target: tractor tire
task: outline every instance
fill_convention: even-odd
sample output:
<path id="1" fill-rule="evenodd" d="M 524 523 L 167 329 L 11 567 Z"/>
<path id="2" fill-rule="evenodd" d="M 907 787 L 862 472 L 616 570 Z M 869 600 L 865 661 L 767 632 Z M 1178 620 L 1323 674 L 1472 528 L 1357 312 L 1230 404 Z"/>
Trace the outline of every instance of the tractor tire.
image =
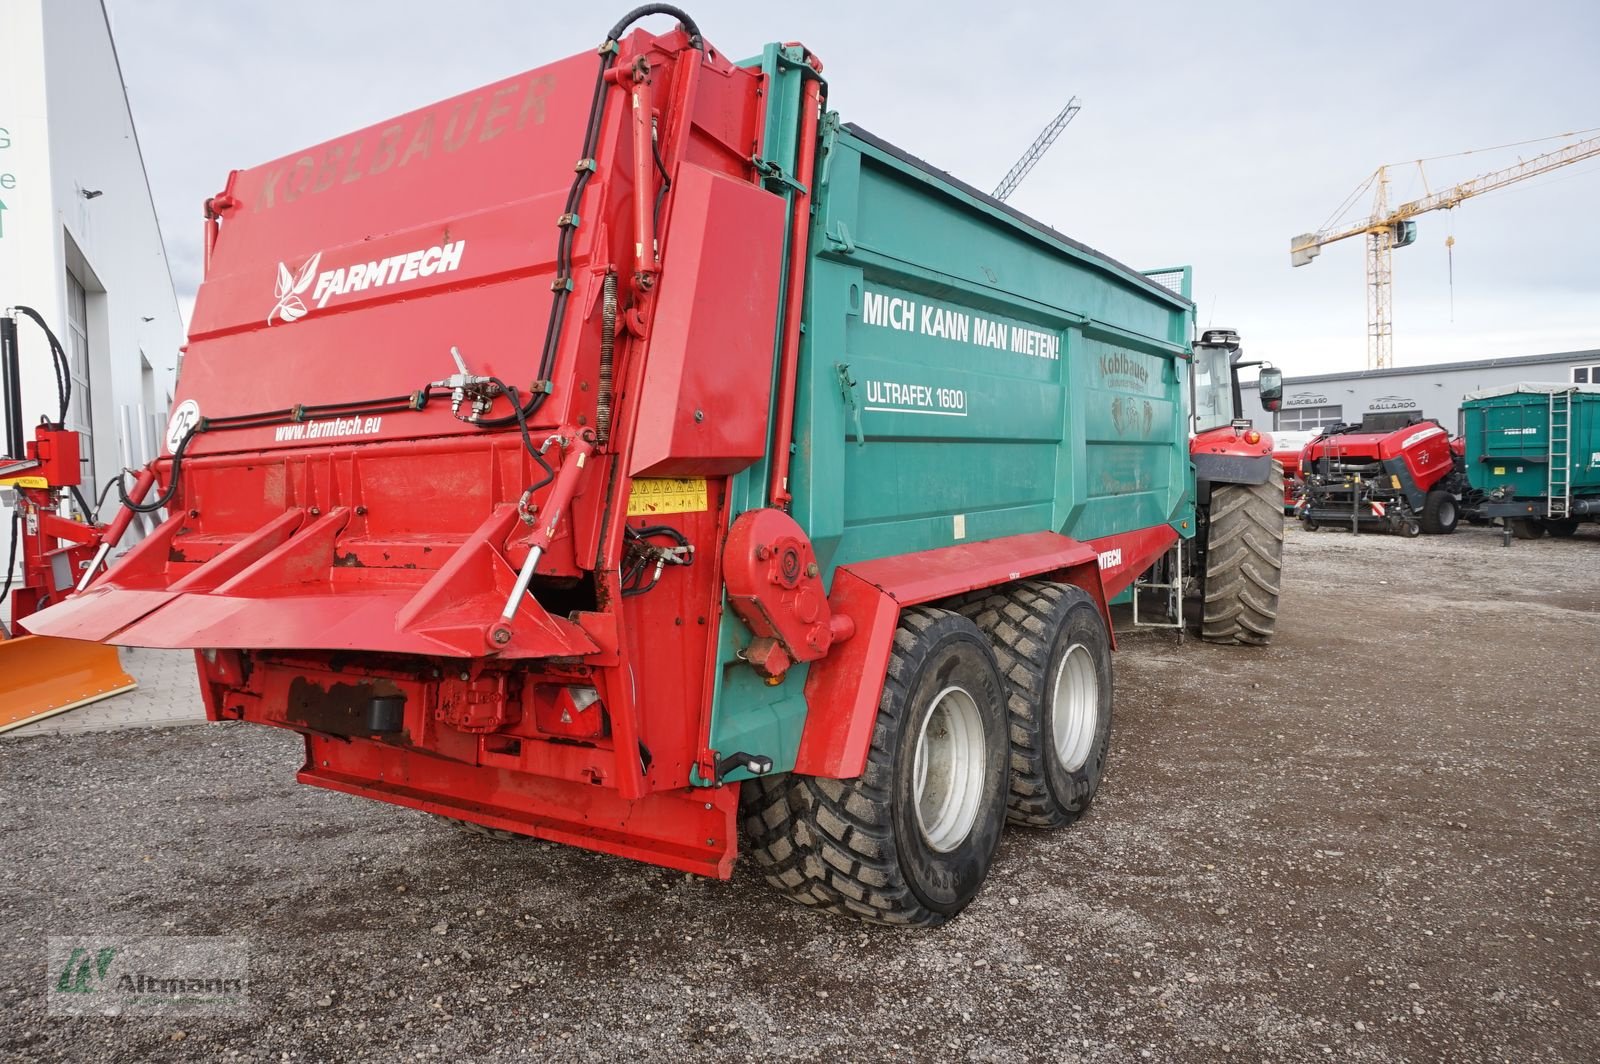
<path id="1" fill-rule="evenodd" d="M 920 606 L 902 612 L 863 774 L 847 780 L 788 774 L 743 782 L 740 811 L 747 840 L 768 882 L 800 904 L 878 924 L 932 927 L 946 922 L 970 903 L 989 873 L 1005 822 L 1008 752 L 1004 687 L 989 642 L 973 622 L 952 611 Z"/>
<path id="2" fill-rule="evenodd" d="M 506 830 L 494 828 L 462 819 L 434 814 L 437 818 L 450 824 L 463 833 L 479 838 L 499 842 L 524 842 L 533 841 L 532 837 Z"/>
<path id="3" fill-rule="evenodd" d="M 1455 496 L 1448 491 L 1434 490 L 1426 495 L 1421 518 L 1421 530 L 1426 533 L 1437 535 L 1452 534 L 1456 529 L 1460 519 L 1460 507 Z"/>
<path id="4" fill-rule="evenodd" d="M 1522 540 L 1536 540 L 1543 536 L 1547 528 L 1540 520 L 1528 518 L 1511 518 L 1506 521 L 1513 537 Z"/>
<path id="5" fill-rule="evenodd" d="M 1260 485 L 1224 484 L 1213 486 L 1207 531 L 1202 638 L 1212 642 L 1263 645 L 1270 643 L 1275 627 L 1279 601 L 1284 531 L 1281 507 L 1281 467 L 1274 462 L 1268 481 Z"/>
<path id="6" fill-rule="evenodd" d="M 1550 536 L 1558 538 L 1572 538 L 1576 533 L 1580 523 L 1579 518 L 1551 519 L 1543 519 L 1541 523 L 1544 529 Z"/>
<path id="7" fill-rule="evenodd" d="M 1069 824 L 1087 811 L 1098 788 L 1109 750 L 1113 706 L 1110 644 L 1105 623 L 1092 598 L 1081 587 L 1041 581 L 1027 581 L 974 594 L 960 608 L 989 638 L 1006 685 L 1010 735 L 1010 782 L 1007 817 L 1012 823 L 1049 828 Z"/>

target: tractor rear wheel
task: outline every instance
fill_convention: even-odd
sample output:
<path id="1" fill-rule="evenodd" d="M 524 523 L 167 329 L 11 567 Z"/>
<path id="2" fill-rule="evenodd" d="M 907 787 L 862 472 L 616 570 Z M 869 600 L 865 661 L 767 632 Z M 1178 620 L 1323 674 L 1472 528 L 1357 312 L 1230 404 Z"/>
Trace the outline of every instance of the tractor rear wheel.
<path id="1" fill-rule="evenodd" d="M 1542 520 L 1543 529 L 1552 537 L 1569 538 L 1575 535 L 1579 526 L 1579 518 L 1551 519 Z"/>
<path id="2" fill-rule="evenodd" d="M 1426 495 L 1421 516 L 1421 531 L 1431 534 L 1449 534 L 1455 531 L 1460 518 L 1460 508 L 1454 495 L 1442 489 L 1435 489 Z"/>
<path id="3" fill-rule="evenodd" d="M 1206 535 L 1202 637 L 1212 642 L 1266 645 L 1274 633 L 1279 601 L 1283 546 L 1282 467 L 1273 462 L 1271 475 L 1263 485 L 1223 484 L 1212 486 Z"/>
<path id="4" fill-rule="evenodd" d="M 1540 520 L 1528 518 L 1511 518 L 1506 520 L 1513 537 L 1523 540 L 1534 540 L 1543 536 L 1547 528 Z"/>
<path id="5" fill-rule="evenodd" d="M 989 873 L 1005 821 L 1007 769 L 1005 690 L 987 639 L 970 620 L 947 610 L 919 607 L 904 611 L 897 631 L 865 767 L 860 777 L 844 780 L 789 774 L 742 783 L 741 816 L 753 852 L 769 883 L 802 904 L 880 924 L 936 926 L 956 915 L 973 899 Z"/>
<path id="6" fill-rule="evenodd" d="M 1010 734 L 1010 789 L 1007 812 L 1012 823 L 1055 828 L 1073 822 L 1088 809 L 1100 782 L 1108 752 L 1112 720 L 1112 680 L 1109 638 L 1104 621 L 1092 598 L 1080 587 L 1041 581 L 1027 581 L 974 594 L 960 608 L 989 638 L 1006 684 Z"/>

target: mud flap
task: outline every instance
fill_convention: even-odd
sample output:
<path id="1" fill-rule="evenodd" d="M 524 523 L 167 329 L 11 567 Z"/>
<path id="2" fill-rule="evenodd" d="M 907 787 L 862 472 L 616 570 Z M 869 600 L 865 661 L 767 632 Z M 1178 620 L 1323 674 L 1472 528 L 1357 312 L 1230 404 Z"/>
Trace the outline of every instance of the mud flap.
<path id="1" fill-rule="evenodd" d="M 76 640 L 28 635 L 0 642 L 0 733 L 137 687 L 136 681 L 122 669 L 116 647 Z"/>

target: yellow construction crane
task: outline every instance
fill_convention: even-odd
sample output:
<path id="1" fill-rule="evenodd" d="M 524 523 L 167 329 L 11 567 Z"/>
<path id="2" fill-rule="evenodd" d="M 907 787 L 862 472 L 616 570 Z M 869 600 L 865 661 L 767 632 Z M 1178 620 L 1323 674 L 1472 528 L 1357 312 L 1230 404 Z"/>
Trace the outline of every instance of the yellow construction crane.
<path id="1" fill-rule="evenodd" d="M 1366 280 L 1368 319 L 1368 368 L 1385 368 L 1392 363 L 1391 251 L 1416 241 L 1416 215 L 1454 207 L 1467 199 L 1600 155 L 1600 136 L 1574 141 L 1557 150 L 1479 176 L 1390 209 L 1388 200 L 1391 166 L 1380 166 L 1341 206 L 1323 229 L 1291 238 L 1291 266 L 1304 266 L 1317 256 L 1323 246 L 1355 236 L 1367 235 Z M 1374 189 L 1371 215 L 1363 221 L 1345 224 L 1338 221 L 1353 202 L 1369 188 Z M 1454 156 L 1440 156 L 1414 162 L 1420 173 L 1423 163 Z M 1580 136 L 1572 132 L 1540 140 Z"/>

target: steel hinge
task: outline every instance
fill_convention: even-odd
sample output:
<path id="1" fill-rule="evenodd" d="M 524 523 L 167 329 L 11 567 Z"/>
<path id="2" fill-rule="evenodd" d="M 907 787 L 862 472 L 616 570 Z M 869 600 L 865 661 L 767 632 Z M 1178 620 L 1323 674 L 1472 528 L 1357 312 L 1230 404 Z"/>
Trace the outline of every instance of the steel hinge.
<path id="1" fill-rule="evenodd" d="M 845 223 L 841 220 L 835 222 L 834 230 L 824 231 L 823 237 L 830 245 L 842 254 L 854 254 L 856 247 Z"/>
<path id="2" fill-rule="evenodd" d="M 778 164 L 753 155 L 751 162 L 763 181 L 796 191 L 803 194 L 808 194 L 807 186 L 796 180 Z"/>

